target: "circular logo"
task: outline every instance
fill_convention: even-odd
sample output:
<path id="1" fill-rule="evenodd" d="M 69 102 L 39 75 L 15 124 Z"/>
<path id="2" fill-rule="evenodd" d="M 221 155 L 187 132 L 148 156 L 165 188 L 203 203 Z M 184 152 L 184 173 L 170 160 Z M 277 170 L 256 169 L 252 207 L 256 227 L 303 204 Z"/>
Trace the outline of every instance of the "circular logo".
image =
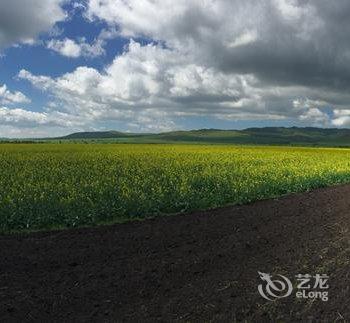
<path id="1" fill-rule="evenodd" d="M 286 277 L 282 275 L 277 275 L 279 279 L 273 279 L 271 275 L 266 273 L 258 272 L 262 281 L 265 283 L 258 286 L 258 290 L 261 296 L 266 299 L 271 301 L 275 299 L 283 298 L 288 296 L 292 293 L 293 287 L 291 281 Z"/>

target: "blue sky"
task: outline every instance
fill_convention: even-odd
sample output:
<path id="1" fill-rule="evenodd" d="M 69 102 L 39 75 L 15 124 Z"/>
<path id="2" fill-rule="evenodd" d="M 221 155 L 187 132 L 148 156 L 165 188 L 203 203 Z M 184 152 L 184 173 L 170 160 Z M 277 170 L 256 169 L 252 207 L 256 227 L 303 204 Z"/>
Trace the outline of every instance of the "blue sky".
<path id="1" fill-rule="evenodd" d="M 293 0 L 270 0 L 263 3 L 251 0 L 245 2 L 222 0 L 215 1 L 180 0 L 175 3 L 169 0 L 88 0 L 84 1 L 56 0 L 46 4 L 39 0 L 4 0 L 0 5 L 0 137 L 28 137 L 55 136 L 77 131 L 111 129 L 136 132 L 158 132 L 182 129 L 214 128 L 235 129 L 257 126 L 300 126 L 347 127 L 350 123 L 350 115 L 348 87 L 350 56 L 344 55 L 350 48 L 346 30 L 350 23 L 344 22 L 341 29 L 335 18 L 350 10 L 350 6 L 343 3 L 330 8 L 324 0 L 301 3 Z"/>

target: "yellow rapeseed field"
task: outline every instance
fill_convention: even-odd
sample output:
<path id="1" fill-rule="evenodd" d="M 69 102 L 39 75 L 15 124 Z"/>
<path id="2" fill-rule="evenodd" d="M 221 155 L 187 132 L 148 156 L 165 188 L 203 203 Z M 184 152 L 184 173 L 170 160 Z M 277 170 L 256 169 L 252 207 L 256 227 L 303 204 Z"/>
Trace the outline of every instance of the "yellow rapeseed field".
<path id="1" fill-rule="evenodd" d="M 279 196 L 287 193 L 305 191 L 313 188 L 342 183 L 350 182 L 350 150 L 344 149 L 288 148 L 284 147 L 254 147 L 198 145 L 78 144 L 1 144 L 0 149 L 0 231 L 5 231 L 77 226 L 126 220 L 169 213 L 251 202 L 255 200 Z"/>

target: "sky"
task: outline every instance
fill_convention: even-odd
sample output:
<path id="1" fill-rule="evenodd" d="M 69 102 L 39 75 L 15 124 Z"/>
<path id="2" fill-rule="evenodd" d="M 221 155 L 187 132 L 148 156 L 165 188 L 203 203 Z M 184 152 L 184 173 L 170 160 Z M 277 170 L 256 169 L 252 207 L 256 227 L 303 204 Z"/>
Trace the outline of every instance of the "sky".
<path id="1" fill-rule="evenodd" d="M 136 0 L 1 0 L 0 5 L 0 137 L 36 137 L 57 136 L 79 131 L 94 131 L 115 130 L 133 132 L 158 132 L 206 128 L 239 129 L 250 127 L 281 126 L 350 127 L 350 1 L 346 0 Z"/>

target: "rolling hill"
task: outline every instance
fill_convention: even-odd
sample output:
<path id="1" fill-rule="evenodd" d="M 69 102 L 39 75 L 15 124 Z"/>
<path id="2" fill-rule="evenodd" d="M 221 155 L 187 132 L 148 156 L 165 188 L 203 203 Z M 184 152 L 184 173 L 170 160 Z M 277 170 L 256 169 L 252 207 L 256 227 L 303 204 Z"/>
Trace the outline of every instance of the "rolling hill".
<path id="1" fill-rule="evenodd" d="M 172 143 L 176 142 L 201 143 L 243 144 L 264 145 L 295 145 L 318 146 L 333 146 L 346 147 L 350 146 L 350 129 L 346 129 L 328 128 L 330 129 L 308 127 L 304 128 L 294 127 L 287 128 L 283 127 L 267 127 L 265 128 L 250 128 L 242 130 L 232 130 L 204 129 L 185 131 L 177 131 L 153 134 L 145 133 L 126 133 L 115 131 L 91 132 L 82 132 L 74 133 L 63 137 L 55 138 L 53 140 L 67 140 L 110 141 L 132 143 Z"/>

